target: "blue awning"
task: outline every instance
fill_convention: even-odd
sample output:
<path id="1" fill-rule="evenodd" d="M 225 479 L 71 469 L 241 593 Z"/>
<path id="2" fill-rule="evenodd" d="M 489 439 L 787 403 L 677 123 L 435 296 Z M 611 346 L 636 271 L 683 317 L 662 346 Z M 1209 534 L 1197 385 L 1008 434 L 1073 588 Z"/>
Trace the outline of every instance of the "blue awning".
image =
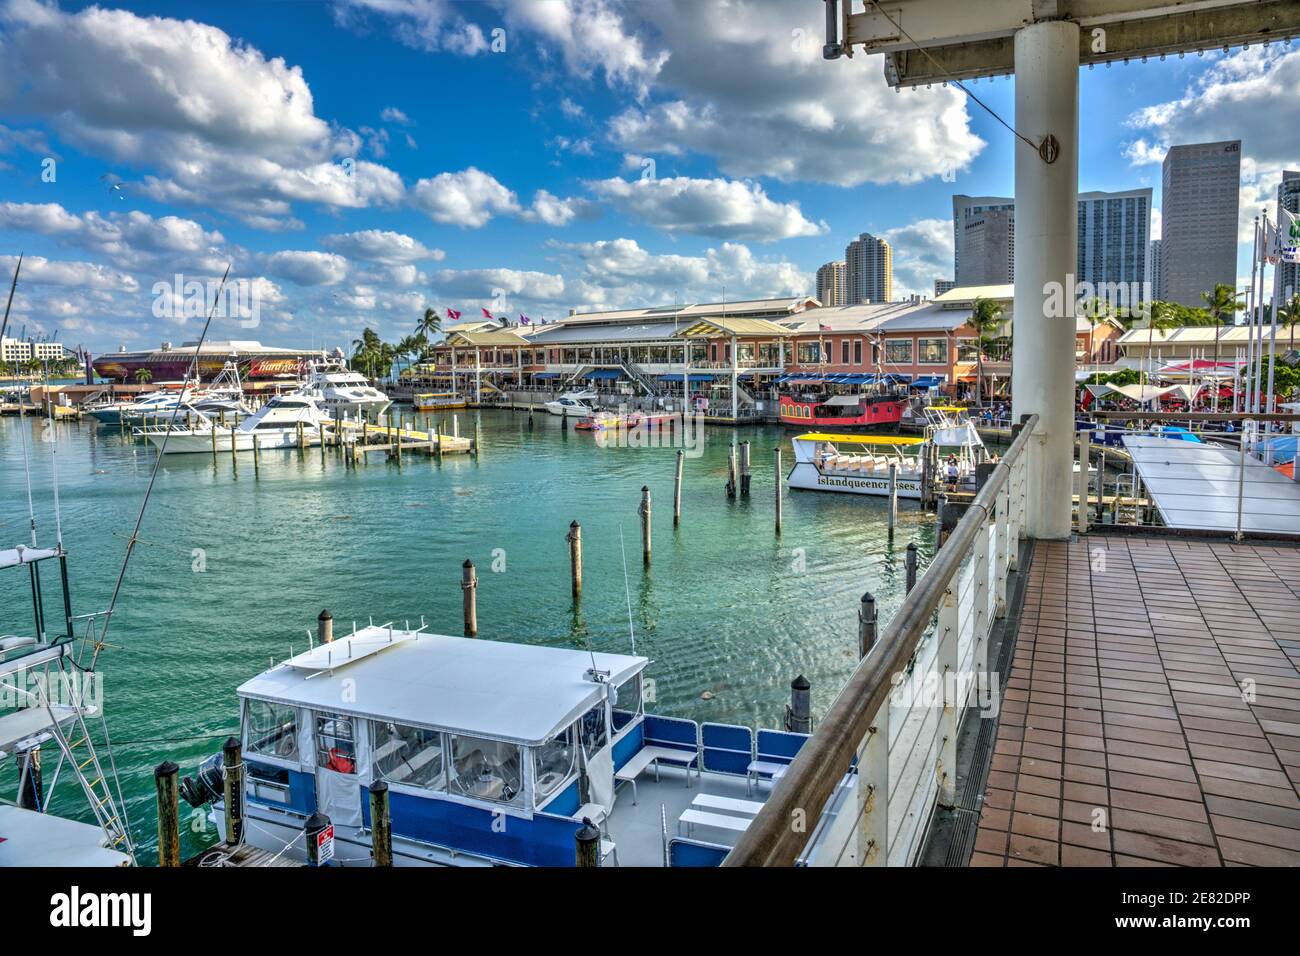
<path id="1" fill-rule="evenodd" d="M 614 369 L 597 369 L 587 373 L 583 377 L 588 380 L 602 380 L 602 381 L 618 379 L 622 374 L 620 370 Z"/>
<path id="2" fill-rule="evenodd" d="M 702 382 L 713 381 L 715 377 L 713 374 L 701 373 L 689 373 L 689 382 Z M 662 381 L 673 382 L 681 382 L 684 376 L 683 374 L 674 374 L 671 373 L 658 375 L 657 378 Z"/>
<path id="3" fill-rule="evenodd" d="M 534 373 L 534 379 L 547 379 L 557 377 L 562 373 L 556 372 L 542 372 L 538 373 Z"/>
<path id="4" fill-rule="evenodd" d="M 945 376 L 931 375 L 926 376 L 920 376 L 911 383 L 911 388 L 934 388 L 944 383 Z"/>
<path id="5" fill-rule="evenodd" d="M 900 373 L 885 373 L 880 379 L 882 383 L 889 384 L 903 384 L 911 381 L 911 375 Z"/>

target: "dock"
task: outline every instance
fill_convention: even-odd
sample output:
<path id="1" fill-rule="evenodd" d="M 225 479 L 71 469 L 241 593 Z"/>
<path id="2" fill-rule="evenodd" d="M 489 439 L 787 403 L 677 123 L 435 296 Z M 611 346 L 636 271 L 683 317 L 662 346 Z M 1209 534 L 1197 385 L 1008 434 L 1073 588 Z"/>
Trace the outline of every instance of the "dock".
<path id="1" fill-rule="evenodd" d="M 436 425 L 426 431 L 405 425 L 388 425 L 336 419 L 327 421 L 327 426 L 342 443 L 355 460 L 363 460 L 369 453 L 382 451 L 394 456 L 419 451 L 429 455 L 454 454 L 468 454 L 476 452 L 474 440 L 457 434 L 442 434 Z"/>
<path id="2" fill-rule="evenodd" d="M 268 867 L 301 868 L 301 862 L 290 858 L 287 854 L 280 855 L 267 850 L 245 844 L 233 847 L 222 841 L 184 861 L 183 867 L 199 867 L 258 868 Z"/>

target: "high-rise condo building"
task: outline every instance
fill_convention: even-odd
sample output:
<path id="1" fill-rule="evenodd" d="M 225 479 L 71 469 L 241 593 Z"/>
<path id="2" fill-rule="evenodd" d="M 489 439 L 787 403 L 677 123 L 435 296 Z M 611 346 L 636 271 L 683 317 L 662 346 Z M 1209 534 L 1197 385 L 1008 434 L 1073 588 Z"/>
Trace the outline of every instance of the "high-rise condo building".
<path id="1" fill-rule="evenodd" d="M 846 276 L 845 289 L 845 304 L 857 304 L 865 302 L 879 303 L 892 301 L 892 250 L 888 242 L 863 232 L 858 238 L 847 245 L 845 255 Z"/>
<path id="2" fill-rule="evenodd" d="M 1280 206 L 1293 214 L 1300 215 L 1300 171 L 1286 170 L 1279 185 L 1277 199 Z M 1289 303 L 1293 295 L 1300 293 L 1300 264 L 1292 263 L 1279 263 L 1280 279 L 1279 288 L 1283 303 Z M 1280 214 L 1277 219 L 1281 220 Z"/>
<path id="3" fill-rule="evenodd" d="M 842 261 L 834 261 L 823 264 L 816 272 L 816 297 L 823 306 L 842 306 L 847 304 L 845 299 L 846 285 L 846 263 Z"/>
<path id="4" fill-rule="evenodd" d="M 1160 270 L 1161 240 L 1157 239 L 1150 241 L 1148 245 L 1147 267 L 1151 293 L 1150 299 L 1159 299 L 1161 295 L 1161 274 Z"/>
<path id="5" fill-rule="evenodd" d="M 1201 293 L 1211 291 L 1220 283 L 1235 287 L 1240 173 L 1240 141 L 1171 146 L 1165 158 L 1162 169 L 1161 291 L 1159 298 L 1189 306 L 1202 305 Z"/>

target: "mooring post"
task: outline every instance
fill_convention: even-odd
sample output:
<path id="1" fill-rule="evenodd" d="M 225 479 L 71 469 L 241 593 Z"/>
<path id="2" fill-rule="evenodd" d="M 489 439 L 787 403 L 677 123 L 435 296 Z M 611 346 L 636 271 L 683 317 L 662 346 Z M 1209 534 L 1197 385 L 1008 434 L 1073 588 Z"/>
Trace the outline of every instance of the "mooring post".
<path id="1" fill-rule="evenodd" d="M 581 825 L 575 832 L 575 865 L 579 868 L 594 868 L 600 866 L 600 831 L 589 818 L 584 817 Z"/>
<path id="2" fill-rule="evenodd" d="M 465 636 L 473 637 L 477 635 L 476 593 L 477 587 L 476 569 L 471 559 L 467 558 L 462 566 L 462 579 L 464 622 L 464 632 Z"/>
<path id="3" fill-rule="evenodd" d="M 888 467 L 888 492 L 887 525 L 888 533 L 892 538 L 897 520 L 897 490 L 898 467 L 895 462 L 891 462 Z"/>
<path id="4" fill-rule="evenodd" d="M 859 658 L 866 657 L 876 642 L 878 624 L 876 602 L 874 596 L 868 591 L 861 598 L 859 610 Z"/>
<path id="5" fill-rule="evenodd" d="M 750 492 L 751 472 L 750 442 L 747 440 L 741 444 L 741 473 L 740 492 L 742 496 L 748 496 Z"/>
<path id="6" fill-rule="evenodd" d="M 907 544 L 905 559 L 905 569 L 906 593 L 910 593 L 915 586 L 916 582 L 918 566 L 918 551 L 916 543 L 914 541 Z"/>
<path id="7" fill-rule="evenodd" d="M 317 623 L 317 642 L 321 644 L 331 643 L 333 640 L 333 619 L 331 614 L 327 609 L 323 609 L 318 616 Z"/>
<path id="8" fill-rule="evenodd" d="M 395 454 L 397 467 L 400 469 L 402 465 L 402 438 L 403 422 L 400 416 L 397 429 L 395 435 Z"/>
<path id="9" fill-rule="evenodd" d="M 308 866 L 315 868 L 325 865 L 333 857 L 333 828 L 329 817 L 318 811 L 308 818 L 304 825 L 304 835 L 306 843 Z"/>
<path id="10" fill-rule="evenodd" d="M 801 673 L 791 683 L 791 702 L 787 709 L 785 724 L 787 731 L 806 734 L 811 732 L 811 704 L 810 683 Z"/>
<path id="11" fill-rule="evenodd" d="M 391 867 L 393 863 L 389 789 L 386 781 L 378 780 L 370 785 L 369 792 L 371 823 L 371 833 L 373 864 L 377 867 Z"/>
<path id="12" fill-rule="evenodd" d="M 774 480 L 775 498 L 775 533 L 779 536 L 782 530 L 783 510 L 783 504 L 782 487 L 783 483 L 782 470 L 782 450 L 778 446 L 774 451 Z"/>
<path id="13" fill-rule="evenodd" d="M 255 477 L 260 476 L 260 444 L 258 435 L 254 433 L 252 438 L 253 448 L 253 456 L 255 473 Z"/>
<path id="14" fill-rule="evenodd" d="M 303 423 L 300 420 L 296 425 L 297 443 L 298 449 L 301 456 L 305 447 L 305 436 Z"/>
<path id="15" fill-rule="evenodd" d="M 213 463 L 215 468 L 217 464 L 217 423 L 210 421 L 209 422 Z"/>
<path id="16" fill-rule="evenodd" d="M 643 486 L 641 490 L 641 500 L 638 510 L 641 520 L 641 525 L 643 548 L 643 561 L 646 566 L 650 566 L 652 549 L 651 542 L 651 498 L 648 486 Z"/>
<path id="17" fill-rule="evenodd" d="M 572 596 L 576 599 L 580 597 L 582 588 L 582 557 L 581 526 L 575 519 L 571 524 L 566 538 L 569 543 L 571 563 L 571 584 Z"/>
<path id="18" fill-rule="evenodd" d="M 243 773 L 244 769 L 240 742 L 237 737 L 231 736 L 223 743 L 223 767 L 224 771 L 223 796 L 226 831 L 226 843 L 235 847 L 243 842 L 244 822 L 242 805 L 244 792 Z"/>
<path id="19" fill-rule="evenodd" d="M 478 460 L 480 456 L 481 444 L 481 428 L 479 419 L 476 417 L 474 425 L 473 452 L 474 459 Z"/>
<path id="20" fill-rule="evenodd" d="M 160 867 L 179 867 L 180 861 L 178 765 L 168 759 L 155 768 L 155 780 L 158 826 L 158 861 Z"/>
<path id="21" fill-rule="evenodd" d="M 452 429 L 453 427 L 452 436 L 454 438 L 460 438 L 458 415 L 459 414 L 453 413 L 452 418 Z"/>
<path id="22" fill-rule="evenodd" d="M 673 523 L 675 527 L 680 524 L 681 508 L 681 494 L 684 465 L 684 450 L 678 450 L 676 454 L 676 460 L 673 507 Z"/>
<path id="23" fill-rule="evenodd" d="M 41 748 L 39 744 L 28 749 L 20 751 L 16 754 L 17 770 L 20 782 L 18 797 L 18 807 L 38 812 L 45 812 L 45 806 L 41 759 Z"/>
<path id="24" fill-rule="evenodd" d="M 736 444 L 734 439 L 729 446 L 728 457 L 728 477 L 726 485 L 726 497 L 733 500 L 737 495 L 737 461 Z"/>

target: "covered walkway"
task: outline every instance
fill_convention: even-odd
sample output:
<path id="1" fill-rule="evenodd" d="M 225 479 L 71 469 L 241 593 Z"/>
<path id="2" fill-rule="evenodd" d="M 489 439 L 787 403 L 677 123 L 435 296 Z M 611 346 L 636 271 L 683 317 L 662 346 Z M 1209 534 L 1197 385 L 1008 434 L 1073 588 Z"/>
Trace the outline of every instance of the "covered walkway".
<path id="1" fill-rule="evenodd" d="M 1164 865 L 1300 865 L 1300 550 L 1292 546 L 1191 540 L 1184 538 L 1091 535 L 1072 542 L 1038 542 L 1035 547 L 971 865 L 1159 866 Z"/>

